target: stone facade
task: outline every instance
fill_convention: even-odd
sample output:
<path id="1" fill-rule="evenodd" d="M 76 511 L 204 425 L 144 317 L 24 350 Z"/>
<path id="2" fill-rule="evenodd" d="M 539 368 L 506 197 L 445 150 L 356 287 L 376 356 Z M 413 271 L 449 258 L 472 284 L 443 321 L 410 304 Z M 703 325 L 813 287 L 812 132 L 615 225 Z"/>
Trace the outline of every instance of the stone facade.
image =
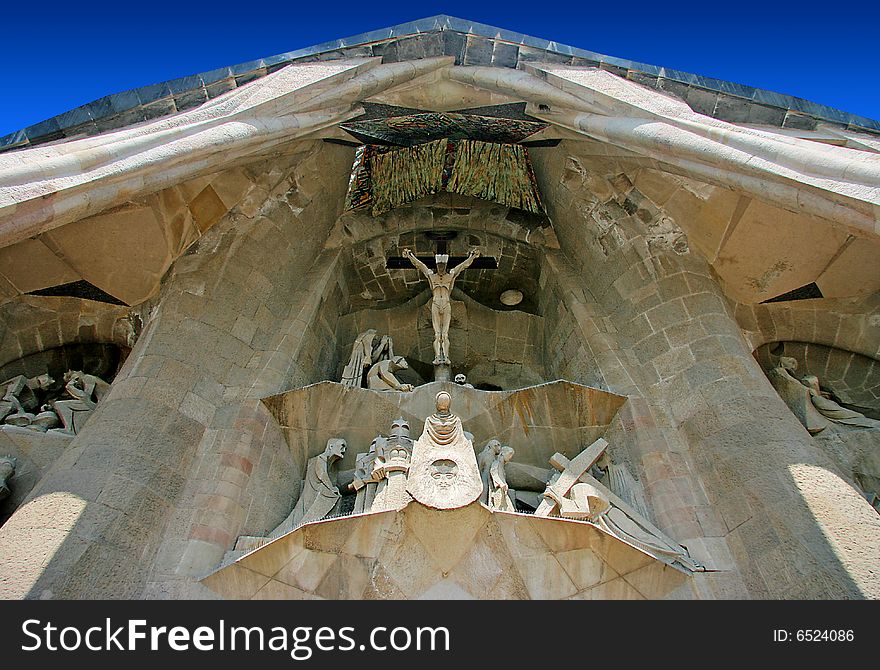
<path id="1" fill-rule="evenodd" d="M 871 426 L 810 435 L 767 378 L 782 356 L 795 358 L 801 374 L 817 376 L 823 393 L 869 418 L 880 418 L 879 142 L 869 127 L 842 128 L 816 118 L 798 126 L 793 110 L 738 102 L 735 96 L 594 67 L 522 43 L 517 60 L 479 63 L 430 52 L 408 56 L 405 38 L 365 52 L 334 54 L 246 81 L 167 118 L 53 145 L 0 154 L 0 190 L 38 163 L 46 179 L 1 191 L 0 213 L 0 381 L 70 368 L 87 359 L 113 382 L 83 430 L 72 437 L 0 426 L 0 452 L 18 463 L 0 512 L 0 598 L 23 598 L 877 598 L 880 518 L 870 496 L 880 496 L 880 433 Z M 339 476 L 342 514 L 351 512 L 356 457 L 400 415 L 418 436 L 435 392 L 431 294 L 418 270 L 387 267 L 407 247 L 423 258 L 439 250 L 460 258 L 476 247 L 498 266 L 464 270 L 451 293 L 451 368 L 476 389 L 443 381 L 478 453 L 494 437 L 516 452 L 505 468 L 511 489 L 523 491 L 517 511 L 494 511 L 478 502 L 446 511 L 420 505 L 310 523 L 265 543 L 298 501 L 307 465 L 334 437 L 348 441 Z M 439 193 L 381 214 L 343 212 L 355 143 L 337 124 L 357 117 L 364 102 L 409 109 L 501 108 L 514 104 L 548 125 L 529 150 L 546 217 L 455 194 Z M 540 498 L 554 452 L 570 460 L 599 437 L 644 493 L 645 522 L 684 549 L 689 568 L 670 563 L 583 520 L 533 518 L 524 502 Z M 355 338 L 369 328 L 393 338 L 394 351 L 410 364 L 397 377 L 415 391 L 346 390 L 340 383 Z M 70 292 L 84 281 L 116 301 L 102 302 Z M 68 155 L 76 154 L 83 170 L 62 190 Z M 809 285 L 820 297 L 765 302 Z M 522 292 L 522 303 L 507 306 L 499 297 L 507 289 Z"/>

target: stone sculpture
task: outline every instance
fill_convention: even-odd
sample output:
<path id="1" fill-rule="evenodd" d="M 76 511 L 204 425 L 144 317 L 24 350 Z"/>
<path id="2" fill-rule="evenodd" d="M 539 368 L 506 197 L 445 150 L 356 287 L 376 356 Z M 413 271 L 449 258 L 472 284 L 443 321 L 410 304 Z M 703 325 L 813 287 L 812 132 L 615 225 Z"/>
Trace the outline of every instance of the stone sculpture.
<path id="1" fill-rule="evenodd" d="M 300 496 L 293 510 L 283 522 L 271 533 L 271 537 L 278 537 L 306 523 L 321 520 L 339 508 L 342 496 L 337 485 L 336 479 L 338 462 L 343 458 L 347 446 L 344 439 L 330 438 L 322 454 L 311 458 L 308 462 Z"/>
<path id="2" fill-rule="evenodd" d="M 356 514 L 370 511 L 376 495 L 378 485 L 385 474 L 375 469 L 377 458 L 380 454 L 384 455 L 386 438 L 379 434 L 372 441 L 368 452 L 359 454 L 356 458 L 356 464 L 353 482 L 349 486 L 349 491 L 357 492 L 353 512 Z"/>
<path id="3" fill-rule="evenodd" d="M 641 485 L 633 476 L 624 463 L 614 463 L 606 450 L 600 457 L 596 463 L 596 467 L 605 472 L 605 476 L 601 482 L 616 495 L 627 502 L 645 518 L 650 517 L 647 507 L 644 490 Z"/>
<path id="4" fill-rule="evenodd" d="M 810 374 L 801 378 L 801 382 L 808 390 L 812 404 L 823 417 L 834 423 L 845 426 L 880 429 L 880 421 L 869 418 L 859 412 L 843 407 L 833 400 L 820 390 L 818 377 Z"/>
<path id="5" fill-rule="evenodd" d="M 412 464 L 406 490 L 422 504 L 439 509 L 451 509 L 464 506 L 478 499 L 483 490 L 473 445 L 464 432 L 460 418 L 451 412 L 451 395 L 445 391 L 440 391 L 435 398 L 437 412 L 426 419 L 424 429 L 413 449 Z"/>
<path id="6" fill-rule="evenodd" d="M 29 426 L 34 418 L 33 412 L 38 406 L 37 391 L 45 389 L 55 382 L 49 374 L 44 374 L 30 379 L 22 375 L 17 376 L 2 383 L 0 387 L 5 387 L 5 392 L 0 403 L 0 418 L 10 425 L 23 426 Z"/>
<path id="7" fill-rule="evenodd" d="M 401 252 L 427 279 L 432 295 L 432 302 L 431 306 L 434 335 L 433 345 L 435 354 L 434 365 L 447 365 L 451 364 L 449 356 L 449 329 L 452 311 L 451 304 L 451 293 L 456 279 L 460 273 L 469 267 L 480 254 L 480 250 L 472 250 L 464 261 L 447 273 L 448 254 L 439 254 L 435 255 L 436 265 L 436 272 L 432 270 L 415 256 L 410 249 L 406 248 Z"/>
<path id="8" fill-rule="evenodd" d="M 515 505 L 509 491 L 505 470 L 505 466 L 513 457 L 514 451 L 511 447 L 502 445 L 498 440 L 493 439 L 489 441 L 477 459 L 483 487 L 481 501 L 491 509 L 506 511 L 516 511 Z"/>
<path id="9" fill-rule="evenodd" d="M 17 462 L 15 458 L 10 456 L 3 457 L 0 457 L 0 501 L 6 498 L 10 495 L 11 491 L 9 487 L 9 481 L 14 474 Z"/>
<path id="10" fill-rule="evenodd" d="M 800 381 L 791 374 L 797 370 L 798 364 L 795 358 L 781 356 L 777 366 L 768 372 L 768 378 L 781 397 L 809 432 L 814 435 L 819 433 L 834 424 L 845 426 L 864 428 L 880 428 L 880 423 L 861 414 L 843 407 L 823 394 L 820 389 L 818 378 L 814 376 L 806 376 Z"/>
<path id="11" fill-rule="evenodd" d="M 395 377 L 394 372 L 407 369 L 409 367 L 405 359 L 401 356 L 396 356 L 390 359 L 380 361 L 372 366 L 369 371 L 367 377 L 368 388 L 372 390 L 405 392 L 412 391 L 413 387 L 411 384 L 406 384 L 402 383 Z"/>
<path id="12" fill-rule="evenodd" d="M 454 376 L 454 381 L 455 383 L 465 388 L 469 388 L 473 389 L 474 387 L 472 384 L 468 383 L 466 375 L 460 373 Z"/>
<path id="13" fill-rule="evenodd" d="M 409 422 L 400 417 L 392 422 L 390 434 L 383 442 L 381 451 L 377 450 L 377 455 L 374 466 L 373 475 L 378 481 L 375 498 L 370 511 L 380 511 L 402 508 L 412 499 L 407 491 L 407 480 L 411 465 L 414 446 L 410 434 Z"/>
<path id="14" fill-rule="evenodd" d="M 69 371 L 64 375 L 65 391 L 73 399 L 53 401 L 52 405 L 63 424 L 63 428 L 53 430 L 61 433 L 71 435 L 77 434 L 81 429 L 102 398 L 109 392 L 110 384 L 96 376 L 77 371 Z"/>
<path id="15" fill-rule="evenodd" d="M 40 412 L 36 414 L 28 428 L 42 432 L 46 432 L 59 426 L 61 422 L 57 414 L 48 402 L 40 407 Z"/>
<path id="16" fill-rule="evenodd" d="M 702 567 L 687 554 L 686 549 L 667 537 L 631 505 L 619 497 L 590 475 L 589 471 L 604 454 L 609 443 L 601 438 L 570 460 L 557 452 L 549 461 L 558 472 L 550 479 L 543 495 L 544 499 L 535 512 L 535 516 L 556 516 L 590 522 L 612 535 L 669 562 L 677 561 L 695 571 Z"/>
<path id="17" fill-rule="evenodd" d="M 343 371 L 341 384 L 351 388 L 359 388 L 363 386 L 364 372 L 381 360 L 388 360 L 394 358 L 393 349 L 393 339 L 389 336 L 382 336 L 378 343 L 374 343 L 378 332 L 374 329 L 368 329 L 357 337 L 353 345 L 349 361 Z"/>

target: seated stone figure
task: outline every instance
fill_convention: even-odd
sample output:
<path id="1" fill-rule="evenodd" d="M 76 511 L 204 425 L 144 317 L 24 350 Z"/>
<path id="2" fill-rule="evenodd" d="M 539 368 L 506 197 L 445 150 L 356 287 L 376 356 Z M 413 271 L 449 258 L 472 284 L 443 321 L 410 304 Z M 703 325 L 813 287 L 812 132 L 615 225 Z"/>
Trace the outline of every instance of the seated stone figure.
<path id="1" fill-rule="evenodd" d="M 11 425 L 26 427 L 31 424 L 35 416 L 33 412 L 38 408 L 38 403 L 36 391 L 48 388 L 55 381 L 50 375 L 44 374 L 30 379 L 22 375 L 17 376 L 2 383 L 0 387 L 5 387 L 5 391 L 0 404 L 0 419 Z"/>
<path id="2" fill-rule="evenodd" d="M 349 361 L 345 367 L 342 376 L 342 384 L 348 387 L 355 388 L 362 388 L 364 372 L 376 363 L 382 360 L 388 360 L 394 357 L 393 348 L 393 339 L 389 336 L 382 336 L 376 343 L 377 330 L 369 329 L 357 337 L 353 345 Z"/>
<path id="3" fill-rule="evenodd" d="M 411 384 L 404 384 L 399 381 L 393 373 L 401 370 L 408 369 L 408 365 L 405 359 L 401 356 L 396 356 L 388 360 L 381 361 L 372 366 L 368 373 L 367 378 L 368 388 L 372 390 L 387 391 L 396 391 L 405 392 L 412 391 L 413 387 Z"/>
<path id="4" fill-rule="evenodd" d="M 109 391 L 111 385 L 96 376 L 77 371 L 69 371 L 64 375 L 65 391 L 73 399 L 53 401 L 52 405 L 64 426 L 60 429 L 53 429 L 53 431 L 70 435 L 74 435 L 79 432 L 100 401 Z"/>
<path id="5" fill-rule="evenodd" d="M 342 496 L 337 485 L 336 479 L 338 462 L 343 458 L 347 446 L 345 440 L 340 438 L 329 439 L 323 452 L 308 461 L 306 471 L 299 498 L 291 513 L 269 536 L 278 537 L 306 523 L 320 520 L 339 509 Z"/>

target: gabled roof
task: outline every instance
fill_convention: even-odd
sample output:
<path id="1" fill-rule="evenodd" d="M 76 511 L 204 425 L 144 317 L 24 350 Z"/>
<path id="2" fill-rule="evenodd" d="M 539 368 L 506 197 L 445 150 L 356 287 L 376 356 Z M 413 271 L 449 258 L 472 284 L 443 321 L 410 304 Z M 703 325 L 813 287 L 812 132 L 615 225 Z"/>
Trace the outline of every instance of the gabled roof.
<path id="1" fill-rule="evenodd" d="M 382 57 L 386 63 L 444 55 L 454 56 L 456 65 L 478 65 L 514 68 L 525 62 L 547 62 L 605 69 L 641 84 L 673 94 L 683 99 L 697 112 L 726 121 L 805 130 L 813 130 L 820 121 L 858 131 L 880 132 L 880 122 L 799 98 L 689 73 L 604 55 L 567 45 L 449 16 L 439 15 L 324 43 L 318 45 L 110 95 L 0 138 L 0 151 L 33 146 L 72 137 L 93 135 L 195 108 L 210 99 L 277 70 L 288 64 L 361 57 Z"/>

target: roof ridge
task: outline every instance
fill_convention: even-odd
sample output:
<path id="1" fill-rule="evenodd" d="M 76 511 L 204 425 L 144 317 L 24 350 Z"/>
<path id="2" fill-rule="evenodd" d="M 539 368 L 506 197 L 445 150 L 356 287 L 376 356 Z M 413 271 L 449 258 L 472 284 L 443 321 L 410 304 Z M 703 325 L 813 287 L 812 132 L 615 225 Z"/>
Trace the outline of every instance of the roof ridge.
<path id="1" fill-rule="evenodd" d="M 783 118 L 793 115 L 793 125 L 784 127 L 810 127 L 821 121 L 860 131 L 880 133 L 880 121 L 853 114 L 805 99 L 672 69 L 611 56 L 445 14 L 439 14 L 271 56 L 181 77 L 108 95 L 0 138 L 0 152 L 83 135 L 92 135 L 194 108 L 214 97 L 294 62 L 333 60 L 322 56 L 349 51 L 348 57 L 381 55 L 388 59 L 390 49 L 383 49 L 383 45 L 436 33 L 463 34 L 467 37 L 457 45 L 452 38 L 443 48 L 450 51 L 461 50 L 453 55 L 465 65 L 484 64 L 516 68 L 520 54 L 526 53 L 533 62 L 538 52 L 544 52 L 549 61 L 565 64 L 602 67 L 640 83 L 686 97 L 691 88 L 707 91 L 712 95 L 744 99 L 754 106 L 784 110 Z M 495 58 L 495 49 L 490 50 L 490 62 L 468 61 L 467 43 L 482 39 L 517 47 L 517 58 Z M 696 110 L 712 116 L 714 108 Z M 415 49 L 415 58 L 438 54 L 421 54 Z M 748 112 L 745 119 L 734 122 L 752 122 Z"/>

